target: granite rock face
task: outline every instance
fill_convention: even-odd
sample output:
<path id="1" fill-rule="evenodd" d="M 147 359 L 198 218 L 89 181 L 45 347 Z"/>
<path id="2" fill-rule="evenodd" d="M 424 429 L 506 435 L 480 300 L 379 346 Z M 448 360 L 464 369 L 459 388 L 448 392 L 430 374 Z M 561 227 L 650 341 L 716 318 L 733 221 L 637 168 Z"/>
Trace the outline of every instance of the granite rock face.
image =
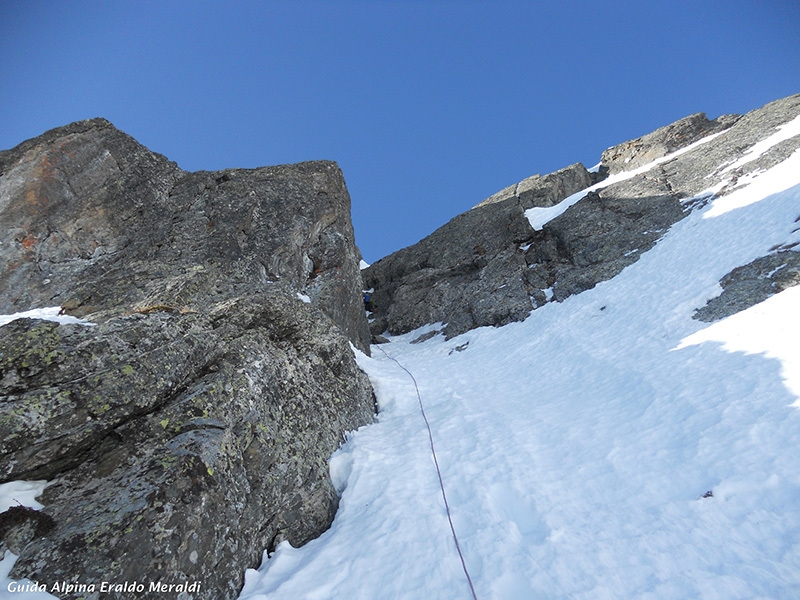
<path id="1" fill-rule="evenodd" d="M 392 335 L 409 331 L 428 323 L 446 322 L 445 333 L 450 337 L 483 325 L 500 325 L 524 319 L 532 308 L 532 290 L 525 276 L 527 269 L 521 246 L 530 240 L 533 233 L 524 210 L 537 206 L 552 206 L 568 195 L 591 185 L 592 177 L 581 164 L 576 164 L 544 177 L 535 176 L 496 194 L 465 213 L 461 214 L 420 242 L 378 261 L 362 272 L 365 288 L 372 289 L 375 321 L 371 324 L 373 335 L 388 330 Z"/>
<path id="2" fill-rule="evenodd" d="M 194 600 L 236 598 L 246 569 L 258 566 L 262 551 L 285 539 L 299 546 L 328 528 L 338 503 L 326 462 L 347 432 L 371 421 L 376 407 L 370 383 L 356 365 L 350 344 L 368 351 L 368 334 L 346 188 L 339 168 L 328 162 L 189 174 L 100 119 L 60 128 L 0 154 L 0 225 L 11 233 L 0 247 L 0 310 L 4 313 L 55 305 L 95 323 L 67 325 L 22 318 L 0 328 L 0 481 L 44 478 L 51 482 L 42 498 L 43 512 L 3 519 L 1 544 L 21 554 L 11 576 L 51 584 L 55 581 L 152 581 L 201 583 Z M 125 591 L 116 598 L 140 597 Z"/>
<path id="3" fill-rule="evenodd" d="M 420 242 L 374 263 L 363 272 L 365 288 L 373 288 L 372 335 L 405 333 L 425 324 L 441 322 L 447 338 L 479 326 L 504 324 L 525 319 L 532 310 L 550 301 L 561 301 L 615 276 L 651 247 L 680 219 L 737 186 L 742 177 L 781 162 L 800 146 L 800 135 L 782 142 L 756 158 L 739 166 L 733 164 L 750 148 L 776 132 L 776 128 L 800 115 L 800 94 L 779 100 L 742 116 L 726 115 L 710 121 L 702 114 L 692 115 L 647 135 L 605 150 L 597 173 L 589 173 L 579 164 L 543 177 L 535 176 L 501 191 L 456 218 Z M 586 195 L 536 230 L 524 214 L 530 208 L 550 206 L 583 189 Z M 733 299 L 735 290 L 743 290 L 746 286 L 728 286 L 719 302 L 743 306 Z M 721 315 L 721 311 L 709 309 L 699 315 Z M 636 171 L 653 162 L 649 170 Z"/>
<path id="4" fill-rule="evenodd" d="M 215 296 L 261 290 L 279 281 L 305 295 L 335 321 L 357 347 L 368 352 L 368 339 L 359 282 L 359 258 L 350 219 L 350 201 L 340 169 L 333 163 L 324 161 L 262 168 L 186 173 L 162 156 L 151 152 L 101 118 L 59 128 L 0 154 L 0 227 L 10 233 L 0 252 L 0 311 L 7 314 L 37 306 L 63 306 L 69 314 L 97 319 L 155 305 L 188 308 Z"/>

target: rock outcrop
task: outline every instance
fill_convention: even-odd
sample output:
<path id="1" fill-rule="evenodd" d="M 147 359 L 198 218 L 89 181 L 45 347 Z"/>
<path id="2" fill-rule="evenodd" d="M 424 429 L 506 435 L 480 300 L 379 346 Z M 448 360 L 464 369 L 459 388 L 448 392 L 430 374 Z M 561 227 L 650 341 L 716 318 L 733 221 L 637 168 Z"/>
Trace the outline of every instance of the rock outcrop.
<path id="1" fill-rule="evenodd" d="M 11 575 L 43 582 L 155 581 L 198 584 L 195 600 L 236 598 L 246 568 L 258 566 L 262 551 L 285 539 L 299 546 L 328 528 L 338 503 L 326 462 L 346 433 L 372 420 L 375 399 L 366 376 L 357 368 L 350 344 L 368 352 L 368 334 L 346 187 L 335 163 L 319 162 L 246 170 L 187 173 L 99 118 L 54 130 L 0 154 L 0 224 L 7 233 L 0 248 L 0 313 L 54 305 L 94 323 L 88 325 L 21 319 L 0 328 L 0 480 L 50 479 L 42 500 L 47 532 L 23 514 L 4 530 L 4 544 L 21 555 Z M 114 598 L 142 597 L 125 591 Z M 99 590 L 80 597 L 100 598 Z"/>
<path id="2" fill-rule="evenodd" d="M 644 136 L 612 147 L 603 152 L 601 158 L 601 165 L 607 169 L 610 174 L 638 168 L 674 152 L 711 134 L 725 130 L 738 120 L 739 115 L 724 115 L 714 120 L 709 120 L 704 113 L 698 113 L 684 118 Z"/>
<path id="3" fill-rule="evenodd" d="M 350 344 L 368 352 L 370 335 L 403 333 L 438 321 L 449 338 L 476 327 L 520 321 L 546 302 L 561 301 L 614 276 L 654 245 L 673 224 L 716 197 L 747 183 L 747 175 L 778 164 L 800 148 L 800 136 L 789 137 L 747 160 L 740 160 L 748 150 L 800 114 L 800 94 L 740 116 L 727 115 L 711 121 L 700 113 L 604 152 L 597 173 L 577 164 L 548 175 L 530 177 L 493 195 L 416 244 L 384 258 L 361 272 L 349 214 L 349 199 L 340 170 L 330 161 L 247 170 L 188 173 L 98 118 L 61 128 L 0 154 L 0 226 L 7 232 L 0 244 L 0 313 L 57 305 L 92 324 L 63 324 L 22 318 L 0 328 L 0 480 L 48 479 L 43 511 L 15 508 L 0 514 L 0 545 L 21 555 L 11 575 L 45 582 L 136 581 L 197 584 L 193 599 L 234 599 L 241 587 L 244 569 L 257 565 L 262 551 L 285 539 L 298 546 L 328 528 L 337 505 L 326 462 L 346 432 L 372 420 L 374 399 L 368 380 L 355 363 Z M 732 314 L 800 281 L 797 246 L 789 242 L 722 277 L 722 293 L 696 312 L 697 319 L 714 320 Z M 366 325 L 361 288 L 372 289 L 372 324 Z M 137 591 L 123 591 L 114 598 L 141 597 Z M 540 221 L 534 217 L 570 198 Z M 80 596 L 100 599 L 99 589 Z"/>
<path id="4" fill-rule="evenodd" d="M 451 337 L 481 325 L 499 325 L 525 319 L 532 310 L 550 301 L 561 301 L 614 276 L 654 245 L 671 225 L 712 199 L 711 188 L 719 196 L 734 188 L 744 175 L 776 165 L 800 146 L 800 135 L 779 143 L 760 156 L 738 166 L 734 164 L 742 153 L 800 114 L 800 94 L 771 103 L 744 116 L 726 115 L 710 121 L 702 114 L 692 115 L 647 135 L 605 150 L 597 173 L 590 174 L 579 164 L 543 177 L 536 176 L 505 189 L 450 222 L 420 242 L 374 263 L 363 272 L 365 288 L 373 288 L 372 335 L 405 333 L 423 325 L 442 322 L 444 335 Z M 526 216 L 534 208 L 550 206 L 583 189 L 584 194 L 567 208 L 535 230 Z M 728 286 L 718 302 L 731 306 L 743 306 L 733 293 L 748 286 Z M 716 318 L 724 313 L 716 308 L 699 312 L 702 318 Z M 777 276 L 784 279 L 793 273 L 793 266 Z M 782 256 L 793 265 L 794 251 Z M 651 169 L 637 171 L 653 162 Z M 782 283 L 769 287 L 777 291 Z"/>
<path id="5" fill-rule="evenodd" d="M 162 156 L 151 152 L 101 118 L 65 126 L 0 154 L 0 227 L 9 233 L 0 253 L 0 311 L 7 314 L 37 306 L 61 305 L 71 314 L 96 319 L 155 305 L 187 308 L 213 297 L 262 289 L 279 281 L 305 295 L 335 321 L 357 347 L 368 352 L 368 333 L 363 314 L 359 278 L 359 253 L 354 244 L 349 198 L 340 169 L 333 163 L 324 161 L 247 170 L 187 173 Z"/>
<path id="6" fill-rule="evenodd" d="M 371 326 L 374 335 L 387 330 L 393 334 L 409 331 L 428 323 L 446 322 L 445 333 L 452 336 L 483 325 L 500 325 L 524 319 L 532 308 L 533 290 L 526 277 L 527 268 L 521 247 L 531 239 L 532 230 L 525 216 L 525 210 L 537 206 L 552 206 L 567 196 L 591 184 L 592 176 L 582 165 L 576 164 L 544 177 L 535 176 L 502 191 L 457 217 L 418 243 L 378 261 L 362 272 L 365 288 L 373 289 L 372 299 L 375 319 Z"/>
<path id="7" fill-rule="evenodd" d="M 719 284 L 724 288 L 720 295 L 710 299 L 705 306 L 696 311 L 694 318 L 706 322 L 712 322 L 739 312 L 763 301 L 769 297 L 790 287 L 800 284 L 800 254 L 795 250 L 789 249 L 774 252 L 735 269 L 723 277 Z"/>

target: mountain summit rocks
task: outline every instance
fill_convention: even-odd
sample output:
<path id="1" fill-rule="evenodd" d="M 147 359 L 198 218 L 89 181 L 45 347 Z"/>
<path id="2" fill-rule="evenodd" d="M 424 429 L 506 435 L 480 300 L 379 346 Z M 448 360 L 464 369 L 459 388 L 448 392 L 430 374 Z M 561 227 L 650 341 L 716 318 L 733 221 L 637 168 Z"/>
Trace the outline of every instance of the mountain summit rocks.
<path id="1" fill-rule="evenodd" d="M 172 584 L 202 583 L 194 599 L 235 599 L 242 585 L 245 568 L 257 567 L 263 551 L 286 539 L 299 546 L 329 527 L 338 503 L 326 461 L 346 433 L 373 420 L 374 396 L 368 380 L 355 363 L 351 344 L 368 353 L 368 335 L 347 190 L 339 167 L 328 161 L 245 170 L 188 173 L 99 118 L 56 129 L 0 154 L 0 225 L 6 233 L 0 248 L 0 313 L 57 305 L 66 313 L 89 319 L 93 326 L 21 319 L 0 328 L 0 482 L 37 478 L 51 481 L 41 499 L 50 526 L 45 534 L 31 524 L 2 521 L 3 544 L 21 555 L 11 575 L 50 585 L 56 581 L 160 581 Z"/>
<path id="2" fill-rule="evenodd" d="M 0 252 L 0 312 L 11 313 L 37 306 L 60 305 L 70 314 L 102 319 L 153 306 L 168 306 L 188 310 L 210 298 L 285 285 L 307 296 L 341 328 L 355 345 L 368 353 L 368 337 L 359 287 L 359 258 L 350 219 L 350 202 L 341 171 L 335 163 L 322 161 L 262 168 L 186 173 L 165 158 L 148 150 L 101 118 L 57 128 L 0 155 L 0 227 L 11 234 Z"/>
<path id="3" fill-rule="evenodd" d="M 708 119 L 704 113 L 698 113 L 684 118 L 644 136 L 612 147 L 603 152 L 601 158 L 601 165 L 607 169 L 610 174 L 633 169 L 643 166 L 691 144 L 708 135 L 727 129 L 738 119 L 740 115 L 724 115 L 712 121 Z"/>
<path id="4" fill-rule="evenodd" d="M 577 164 L 548 175 L 529 178 L 507 188 L 460 215 L 418 243 L 379 260 L 363 271 L 364 287 L 373 289 L 372 335 L 405 333 L 426 324 L 442 323 L 444 336 L 451 337 L 480 326 L 500 325 L 525 319 L 531 311 L 550 301 L 559 302 L 614 276 L 654 245 L 675 222 L 746 181 L 747 174 L 774 166 L 800 147 L 800 136 L 791 137 L 739 164 L 743 154 L 800 114 L 800 94 L 771 103 L 744 116 L 726 115 L 710 121 L 700 112 L 634 140 L 607 149 L 594 174 Z M 724 297 L 698 313 L 698 318 L 712 319 L 727 315 L 732 307 L 745 306 L 796 281 L 796 254 L 792 249 L 776 248 L 777 255 L 761 265 L 732 274 L 724 282 Z M 524 214 L 531 208 L 551 206 L 584 189 L 583 196 L 535 230 Z M 788 266 L 773 283 L 734 284 L 743 278 L 758 278 L 763 268 L 777 269 L 776 262 Z M 748 301 L 742 297 L 746 290 L 754 291 Z"/>

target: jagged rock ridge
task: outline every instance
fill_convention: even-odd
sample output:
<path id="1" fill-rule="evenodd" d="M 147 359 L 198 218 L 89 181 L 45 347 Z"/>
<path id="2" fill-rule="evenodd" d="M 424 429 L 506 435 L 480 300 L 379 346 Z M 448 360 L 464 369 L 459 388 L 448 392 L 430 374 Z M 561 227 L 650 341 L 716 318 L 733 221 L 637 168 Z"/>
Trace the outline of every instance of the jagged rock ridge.
<path id="1" fill-rule="evenodd" d="M 99 118 L 57 129 L 0 154 L 0 224 L 9 233 L 0 247 L 0 311 L 7 313 L 55 304 L 96 324 L 90 326 L 21 319 L 0 328 L 0 480 L 51 479 L 42 501 L 53 526 L 43 536 L 33 527 L 12 527 L 0 542 L 21 555 L 11 575 L 49 584 L 60 580 L 203 582 L 196 599 L 236 598 L 246 568 L 258 566 L 262 551 L 285 539 L 299 546 L 328 528 L 338 503 L 326 462 L 347 432 L 371 421 L 375 400 L 368 379 L 356 366 L 350 343 L 368 352 L 368 335 L 347 193 L 342 175 L 335 163 L 319 162 L 246 170 L 187 173 Z"/>
<path id="2" fill-rule="evenodd" d="M 525 318 L 532 308 L 532 287 L 522 274 L 527 270 L 520 246 L 529 242 L 532 230 L 525 216 L 525 210 L 534 206 L 551 206 L 566 196 L 588 186 L 593 178 L 582 165 L 577 164 L 545 177 L 534 177 L 500 192 L 467 212 L 460 215 L 418 243 L 382 259 L 363 271 L 364 287 L 374 289 L 373 304 L 376 308 L 372 330 L 376 335 L 387 329 L 393 334 L 409 331 L 428 323 L 445 322 L 447 335 L 455 335 L 481 325 L 501 325 Z"/>
<path id="3" fill-rule="evenodd" d="M 617 274 L 655 244 L 673 224 L 714 197 L 700 193 L 713 188 L 722 196 L 746 174 L 773 166 L 800 147 L 800 135 L 778 144 L 760 157 L 734 169 L 724 169 L 748 149 L 800 114 L 800 94 L 768 104 L 743 116 L 725 115 L 711 121 L 699 112 L 642 137 L 605 150 L 597 173 L 588 173 L 580 163 L 543 177 L 535 176 L 504 189 L 453 220 L 418 243 L 380 260 L 363 271 L 364 287 L 373 289 L 372 334 L 401 334 L 426 324 L 441 322 L 448 338 L 478 326 L 500 325 L 525 319 L 531 311 L 550 301 L 561 301 Z M 726 291 L 715 304 L 744 307 L 762 299 L 767 287 L 773 292 L 796 280 L 794 267 L 774 272 L 780 265 L 794 265 L 796 254 L 790 249 L 779 254 L 777 248 L 769 260 L 770 273 L 779 273 L 779 284 L 762 286 L 745 301 L 743 291 L 754 287 L 723 282 Z M 550 206 L 595 183 L 580 200 L 536 231 L 525 217 L 525 209 Z M 674 153 L 674 157 L 627 179 L 603 186 L 603 177 L 634 170 Z M 712 307 L 698 312 L 701 318 L 718 318 L 730 313 Z M 693 149 L 690 145 L 703 139 L 708 140 Z"/>

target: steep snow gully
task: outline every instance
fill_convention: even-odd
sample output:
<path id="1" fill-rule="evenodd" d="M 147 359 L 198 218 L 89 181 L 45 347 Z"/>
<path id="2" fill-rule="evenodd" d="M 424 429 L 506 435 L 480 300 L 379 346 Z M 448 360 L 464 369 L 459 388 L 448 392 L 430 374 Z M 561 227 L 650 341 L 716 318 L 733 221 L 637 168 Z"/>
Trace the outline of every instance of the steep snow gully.
<path id="1" fill-rule="evenodd" d="M 459 539 L 479 598 L 786 598 L 800 588 L 800 438 L 798 341 L 800 288 L 791 288 L 754 307 L 710 326 L 692 319 L 693 311 L 719 292 L 718 280 L 733 268 L 800 239 L 796 220 L 800 211 L 800 152 L 740 186 L 676 224 L 656 246 L 616 277 L 562 303 L 548 303 L 521 323 L 475 330 L 447 341 L 440 335 L 419 344 L 409 343 L 434 326 L 393 338 L 387 350 L 415 375 L 428 413 Z M 375 387 L 381 409 L 378 423 L 355 432 L 330 461 L 342 496 L 341 507 L 331 531 L 299 550 L 284 544 L 255 571 L 248 571 L 241 598 L 465 598 L 470 596 L 448 528 L 412 381 L 388 358 L 359 356 Z"/>
<path id="2" fill-rule="evenodd" d="M 388 354 L 382 347 L 378 346 L 378 349 L 383 353 L 385 357 L 394 362 L 401 369 L 409 375 L 413 382 L 419 405 L 420 413 L 425 423 L 430 445 L 431 454 L 436 470 L 441 492 L 442 498 L 455 547 L 464 572 L 465 577 L 470 589 L 470 593 L 473 599 L 477 600 L 475 589 L 464 558 L 452 518 L 451 510 L 448 502 L 444 483 L 435 448 L 435 444 L 429 421 L 426 414 L 419 389 L 418 383 L 412 372 L 405 367 L 396 359 Z"/>
<path id="3" fill-rule="evenodd" d="M 412 345 L 421 334 L 441 328 L 435 324 L 391 339 L 385 351 L 370 358 L 356 351 L 358 362 L 373 382 L 380 408 L 377 423 L 356 430 L 330 459 L 330 469 L 342 502 L 331 530 L 299 549 L 282 542 L 257 570 L 247 570 L 241 600 L 322 599 L 469 598 L 470 592 L 450 529 L 415 385 L 393 358 L 414 374 L 424 404 L 461 549 L 479 599 L 577 598 L 729 599 L 794 597 L 800 587 L 800 402 L 800 287 L 790 288 L 746 310 L 710 325 L 693 319 L 694 311 L 722 291 L 718 283 L 726 273 L 775 249 L 800 242 L 800 150 L 779 164 L 737 182 L 735 189 L 676 223 L 656 245 L 614 278 L 580 294 L 541 306 L 525 321 L 498 328 L 479 328 L 446 341 L 442 334 Z M 9 594 L 4 578 L 0 597 L 29 600 L 53 597 L 39 592 Z"/>

